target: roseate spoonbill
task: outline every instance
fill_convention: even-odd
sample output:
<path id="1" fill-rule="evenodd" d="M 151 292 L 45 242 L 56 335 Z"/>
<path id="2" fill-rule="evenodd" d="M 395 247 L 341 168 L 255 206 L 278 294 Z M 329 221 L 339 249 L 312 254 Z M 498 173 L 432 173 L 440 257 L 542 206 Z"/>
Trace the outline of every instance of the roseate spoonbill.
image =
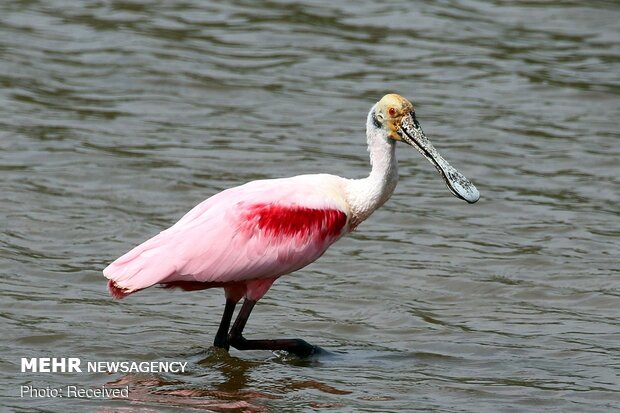
<path id="1" fill-rule="evenodd" d="M 188 290 L 197 290 L 219 287 L 225 290 L 225 308 L 213 345 L 228 350 L 230 346 L 240 350 L 254 349 L 284 350 L 302 357 L 311 355 L 320 349 L 300 339 L 247 340 L 242 333 L 253 307 L 279 277 L 305 267 L 320 257 L 330 245 L 355 228 L 388 200 L 397 184 L 397 164 L 394 146 L 398 140 L 414 147 L 436 167 L 453 195 L 470 203 L 475 203 L 480 195 L 472 183 L 443 159 L 426 137 L 416 117 L 413 105 L 399 94 L 387 94 L 370 109 L 366 123 L 368 147 L 372 169 L 369 176 L 363 179 L 349 179 L 327 174 L 304 175 L 280 179 L 258 180 L 220 192 L 196 206 L 171 227 L 136 247 L 109 265 L 102 273 L 109 279 L 108 288 L 112 296 L 118 299 L 156 284 Z M 234 310 L 241 298 L 245 299 L 234 324 L 230 327 Z"/>

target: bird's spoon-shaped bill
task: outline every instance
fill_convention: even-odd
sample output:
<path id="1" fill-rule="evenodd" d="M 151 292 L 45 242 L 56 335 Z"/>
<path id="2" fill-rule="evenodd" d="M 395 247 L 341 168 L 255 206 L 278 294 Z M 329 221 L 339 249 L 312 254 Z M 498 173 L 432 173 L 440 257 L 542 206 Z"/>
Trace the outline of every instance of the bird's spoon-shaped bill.
<path id="1" fill-rule="evenodd" d="M 479 192 L 472 182 L 450 165 L 438 152 L 426 137 L 420 125 L 415 116 L 415 112 L 411 112 L 404 116 L 398 129 L 398 133 L 402 141 L 414 147 L 427 159 L 433 164 L 442 176 L 448 188 L 454 196 L 464 200 L 469 203 L 476 203 L 480 197 Z"/>

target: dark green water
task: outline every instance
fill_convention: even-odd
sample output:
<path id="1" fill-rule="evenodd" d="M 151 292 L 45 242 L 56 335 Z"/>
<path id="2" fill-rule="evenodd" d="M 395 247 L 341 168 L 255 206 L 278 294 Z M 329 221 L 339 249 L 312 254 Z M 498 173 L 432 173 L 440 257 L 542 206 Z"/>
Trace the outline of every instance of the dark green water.
<path id="1" fill-rule="evenodd" d="M 0 410 L 19 412 L 300 412 L 609 412 L 620 410 L 620 145 L 620 5 L 616 2 L 539 1 L 337 2 L 181 2 L 35 0 L 0 2 L 0 200 L 1 342 Z M 320 261 L 278 282 L 254 310 L 248 329 L 249 337 L 300 337 L 335 352 L 335 356 L 306 361 L 266 352 L 220 354 L 210 348 L 224 306 L 221 290 L 181 293 L 152 288 L 117 303 L 108 297 L 101 269 L 120 254 L 175 222 L 194 205 L 222 189 L 256 179 L 322 172 L 361 178 L 369 172 L 364 133 L 365 113 L 384 94 L 393 90 L 413 100 L 425 131 L 446 159 L 475 182 L 483 199 L 470 206 L 451 196 L 430 164 L 411 148 L 398 147 L 401 180 L 392 199 L 353 234 L 332 247 Z M 79 357 L 85 361 L 188 361 L 187 374 L 20 373 L 21 357 Z M 100 386 L 107 383 L 130 386 L 129 400 L 20 398 L 20 387 Z"/>

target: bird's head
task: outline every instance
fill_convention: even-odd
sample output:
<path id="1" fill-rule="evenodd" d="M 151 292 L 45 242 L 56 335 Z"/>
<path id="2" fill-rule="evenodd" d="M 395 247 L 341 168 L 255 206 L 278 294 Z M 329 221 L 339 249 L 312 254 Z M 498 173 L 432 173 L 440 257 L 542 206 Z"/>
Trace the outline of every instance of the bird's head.
<path id="1" fill-rule="evenodd" d="M 371 109 L 372 126 L 381 131 L 387 139 L 403 142 L 414 147 L 435 166 L 443 178 L 448 188 L 453 195 L 470 203 L 475 203 L 479 198 L 479 193 L 475 186 L 463 175 L 451 166 L 437 151 L 426 137 L 416 117 L 414 106 L 405 98 L 397 94 L 387 94 Z"/>

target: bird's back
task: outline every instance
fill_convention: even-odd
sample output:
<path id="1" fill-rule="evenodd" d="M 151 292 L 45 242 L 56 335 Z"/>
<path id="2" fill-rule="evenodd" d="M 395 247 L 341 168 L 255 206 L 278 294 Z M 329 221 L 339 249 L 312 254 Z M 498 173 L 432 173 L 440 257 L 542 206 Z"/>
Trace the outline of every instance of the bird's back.
<path id="1" fill-rule="evenodd" d="M 136 247 L 109 265 L 104 271 L 104 275 L 111 280 L 113 285 L 126 293 L 142 289 L 158 283 L 168 283 L 181 281 L 213 283 L 226 283 L 261 278 L 275 278 L 303 267 L 320 257 L 329 246 L 347 232 L 350 213 L 345 200 L 341 178 L 329 175 L 303 175 L 290 178 L 256 181 L 218 193 L 196 206 L 171 227 Z"/>

